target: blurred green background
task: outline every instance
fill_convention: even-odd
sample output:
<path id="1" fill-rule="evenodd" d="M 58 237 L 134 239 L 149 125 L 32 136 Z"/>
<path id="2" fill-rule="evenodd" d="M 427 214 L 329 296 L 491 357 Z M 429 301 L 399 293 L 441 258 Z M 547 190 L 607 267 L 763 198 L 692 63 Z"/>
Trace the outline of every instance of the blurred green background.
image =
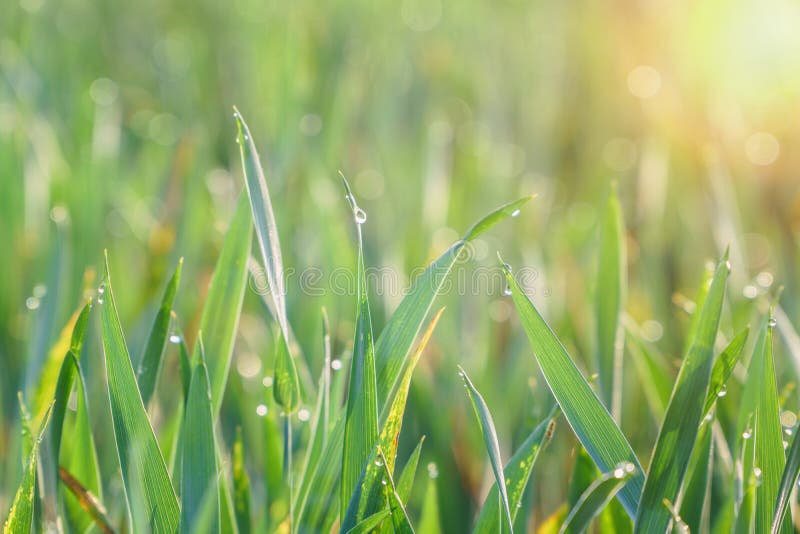
<path id="1" fill-rule="evenodd" d="M 186 258 L 177 314 L 188 338 L 193 340 L 207 286 L 242 180 L 231 105 L 237 105 L 250 124 L 266 166 L 287 269 L 321 268 L 320 292 L 303 292 L 295 279 L 288 284 L 288 315 L 313 374 L 321 367 L 320 308 L 327 307 L 334 334 L 334 354 L 346 360 L 351 344 L 355 299 L 326 290 L 333 270 L 355 266 L 354 226 L 336 172 L 347 174 L 369 219 L 364 227 L 366 264 L 394 270 L 402 280 L 443 252 L 472 222 L 497 205 L 533 192 L 539 195 L 521 214 L 481 238 L 456 273 L 469 278 L 477 269 L 497 266 L 496 251 L 513 265 L 537 270 L 527 289 L 575 358 L 591 374 L 593 290 L 599 223 L 612 182 L 617 184 L 628 228 L 629 291 L 626 310 L 653 348 L 669 358 L 679 358 L 687 319 L 675 302 L 694 293 L 706 262 L 732 246 L 732 303 L 722 324 L 729 334 L 752 319 L 750 301 L 784 285 L 782 305 L 795 325 L 800 319 L 800 138 L 800 5 L 790 0 L 556 2 L 403 0 L 396 2 L 231 1 L 5 0 L 0 17 L 0 404 L 2 408 L 0 509 L 7 509 L 19 474 L 17 391 L 29 392 L 49 348 L 73 311 L 97 287 L 103 249 L 108 247 L 120 312 L 133 355 L 139 352 L 167 278 L 180 257 Z M 491 480 L 477 428 L 455 367 L 464 364 L 493 410 L 505 457 L 552 404 L 508 299 L 498 286 L 439 299 L 448 308 L 414 379 L 400 458 L 425 434 L 423 464 L 437 462 L 441 517 L 449 532 L 465 531 Z M 262 381 L 272 368 L 272 323 L 256 292 L 248 290 L 221 422 L 228 446 L 236 425 L 243 424 L 258 514 L 275 517 L 264 471 L 280 474 L 276 416 L 257 417 L 255 406 L 272 398 Z M 109 509 L 118 513 L 124 502 L 116 470 L 97 329 L 83 357 Z M 562 420 L 546 460 L 535 471 L 529 500 L 537 523 L 564 500 L 575 440 Z M 657 429 L 629 370 L 622 427 L 646 464 Z M 372 286 L 375 330 L 379 332 L 401 295 Z M 791 368 L 784 348 L 776 347 L 779 371 Z M 158 397 L 168 409 L 172 392 L 167 378 Z M 175 355 L 167 354 L 167 377 L 178 373 Z"/>

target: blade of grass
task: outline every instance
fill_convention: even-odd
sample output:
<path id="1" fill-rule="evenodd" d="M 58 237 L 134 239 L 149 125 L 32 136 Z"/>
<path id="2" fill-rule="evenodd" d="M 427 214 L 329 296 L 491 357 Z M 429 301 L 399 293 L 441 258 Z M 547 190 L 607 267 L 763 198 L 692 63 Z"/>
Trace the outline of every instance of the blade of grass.
<path id="1" fill-rule="evenodd" d="M 668 509 L 663 506 L 663 501 L 676 502 L 688 465 L 703 416 L 703 410 L 708 392 L 714 356 L 713 349 L 717 334 L 727 280 L 730 270 L 726 252 L 716 269 L 706 299 L 700 308 L 693 339 L 681 367 L 659 434 L 653 454 L 635 522 L 634 533 L 665 532 L 672 519 Z"/>
<path id="2" fill-rule="evenodd" d="M 175 271 L 167 285 L 157 314 L 150 331 L 137 371 L 137 380 L 144 405 L 148 406 L 153 393 L 155 389 L 162 365 L 162 360 L 167 342 L 172 315 L 172 309 L 180 279 L 183 262 L 181 257 Z"/>
<path id="3" fill-rule="evenodd" d="M 360 209 L 356 203 L 346 179 L 342 174 L 346 196 L 355 217 L 358 238 L 357 283 L 357 311 L 345 423 L 342 462 L 342 475 L 340 489 L 340 517 L 344 519 L 350 498 L 357 486 L 363 467 L 370 456 L 378 437 L 378 397 L 375 370 L 375 354 L 371 316 L 367 292 L 367 283 L 364 265 L 361 225 L 364 221 L 359 216 Z"/>
<path id="4" fill-rule="evenodd" d="M 392 522 L 395 534 L 414 534 L 414 530 L 403 504 L 397 492 L 395 484 L 389 467 L 389 463 L 380 447 L 378 447 L 378 458 L 379 462 L 383 468 L 386 485 L 385 491 L 391 513 Z"/>
<path id="5" fill-rule="evenodd" d="M 720 354 L 716 360 L 712 369 L 707 396 L 703 411 L 704 416 L 709 413 L 713 405 L 720 397 L 724 397 L 727 392 L 726 384 L 734 369 L 743 351 L 749 332 L 749 326 L 734 337 L 734 338 Z"/>
<path id="6" fill-rule="evenodd" d="M 699 432 L 694 450 L 689 463 L 688 478 L 684 489 L 681 493 L 678 506 L 682 519 L 692 532 L 708 532 L 710 524 L 710 515 L 711 479 L 713 472 L 713 459 L 714 453 L 712 428 L 714 420 L 711 416 L 706 416 Z"/>
<path id="7" fill-rule="evenodd" d="M 4 525 L 3 534 L 31 533 L 34 514 L 34 509 L 36 496 L 37 460 L 40 445 L 52 413 L 52 404 L 50 409 L 46 410 L 41 423 L 38 434 L 31 444 L 22 478 Z"/>
<path id="8" fill-rule="evenodd" d="M 201 523 L 204 527 L 204 532 L 219 532 L 219 496 L 216 452 L 211 405 L 210 387 L 201 337 L 199 337 L 201 359 L 195 363 L 190 384 L 182 431 L 183 435 L 181 495 L 181 512 L 180 531 L 189 533 L 194 532 Z"/>
<path id="9" fill-rule="evenodd" d="M 746 400 L 755 400 L 755 407 L 743 406 L 744 410 L 752 413 L 752 438 L 755 444 L 754 467 L 758 481 L 755 491 L 754 525 L 757 532 L 768 532 L 772 527 L 775 504 L 778 499 L 781 475 L 785 467 L 785 453 L 782 445 L 783 434 L 780 422 L 779 407 L 772 349 L 772 338 L 774 320 L 771 316 L 761 329 L 759 337 L 754 348 L 745 388 L 749 390 Z M 792 526 L 786 522 L 778 531 L 784 533 L 792 533 Z"/>
<path id="10" fill-rule="evenodd" d="M 593 519 L 605 508 L 614 497 L 630 480 L 636 471 L 636 467 L 631 463 L 621 464 L 611 472 L 605 474 L 591 484 L 581 496 L 568 515 L 559 532 L 561 534 L 576 534 L 584 532 L 588 527 Z"/>
<path id="11" fill-rule="evenodd" d="M 423 436 L 420 440 L 404 466 L 396 484 L 397 493 L 401 500 L 407 507 L 414 481 L 425 436 Z M 380 532 L 383 534 L 392 534 L 394 529 L 390 522 L 386 522 L 381 525 Z"/>
<path id="12" fill-rule="evenodd" d="M 620 462 L 632 462 L 637 470 L 631 480 L 617 495 L 630 516 L 636 513 L 644 477 L 641 467 L 630 445 L 613 419 L 572 360 L 564 347 L 517 283 L 508 266 L 503 265 L 513 300 L 534 352 L 536 359 L 550 389 L 570 425 L 580 441 L 602 472 L 613 471 Z"/>
<path id="13" fill-rule="evenodd" d="M 106 254 L 105 269 L 105 278 L 97 301 L 101 308 L 102 337 L 105 356 L 108 387 L 117 452 L 121 469 L 126 498 L 131 512 L 131 519 L 135 531 L 153 531 L 161 533 L 173 533 L 179 528 L 180 512 L 177 498 L 140 394 L 118 316 Z M 144 507 L 145 516 L 134 512 L 140 505 Z"/>
<path id="14" fill-rule="evenodd" d="M 547 445 L 551 438 L 555 429 L 555 418 L 558 412 L 555 408 L 530 434 L 511 457 L 504 468 L 508 497 L 509 506 L 511 511 L 511 520 L 515 521 L 530 475 L 542 449 Z M 489 534 L 495 531 L 500 519 L 500 509 L 498 495 L 498 486 L 494 484 L 484 502 L 474 529 L 473 534 Z"/>
<path id="15" fill-rule="evenodd" d="M 437 480 L 438 474 L 435 465 L 428 464 L 428 478 L 425 496 L 420 514 L 420 518 L 417 530 L 418 534 L 439 534 L 442 532 L 439 506 L 438 501 Z"/>
<path id="16" fill-rule="evenodd" d="M 473 384 L 464 370 L 459 366 L 459 374 L 463 380 L 479 423 L 495 479 L 503 509 L 505 522 L 509 532 L 513 532 L 513 521 L 510 510 L 508 492 L 496 431 L 490 412 L 483 398 Z"/>
<path id="17" fill-rule="evenodd" d="M 785 467 L 781 479 L 774 509 L 771 528 L 770 530 L 771 534 L 777 534 L 780 530 L 786 514 L 793 489 L 800 475 L 800 439 L 798 439 L 799 432 L 795 432 L 788 453 Z"/>
<path id="18" fill-rule="evenodd" d="M 599 375 L 598 379 L 601 398 L 615 419 L 619 421 L 621 412 L 624 335 L 621 318 L 625 298 L 627 277 L 626 270 L 626 251 L 622 212 L 615 188 L 609 197 L 604 220 L 600 230 L 599 257 L 596 284 L 595 309 L 596 333 L 595 360 Z"/>
<path id="19" fill-rule="evenodd" d="M 384 509 L 364 519 L 345 533 L 350 534 L 366 534 L 372 532 L 377 528 L 390 516 L 390 509 Z"/>
<path id="20" fill-rule="evenodd" d="M 204 348 L 211 358 L 206 362 L 211 386 L 212 404 L 212 412 L 216 422 L 226 385 L 231 361 L 235 335 L 238 325 L 247 279 L 247 263 L 252 237 L 252 225 L 247 195 L 241 194 L 216 264 L 202 313 L 199 330 L 204 333 Z M 199 345 L 195 342 L 191 361 L 199 360 Z"/>

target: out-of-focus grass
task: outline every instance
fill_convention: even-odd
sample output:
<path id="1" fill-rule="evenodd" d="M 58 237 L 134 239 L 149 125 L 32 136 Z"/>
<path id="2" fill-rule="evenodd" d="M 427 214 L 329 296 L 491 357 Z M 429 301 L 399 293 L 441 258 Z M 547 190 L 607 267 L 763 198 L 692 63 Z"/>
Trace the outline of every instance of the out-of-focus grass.
<path id="1" fill-rule="evenodd" d="M 536 268 L 526 290 L 584 370 L 593 370 L 594 308 L 598 231 L 610 182 L 617 181 L 626 224 L 629 281 L 624 311 L 641 330 L 643 344 L 670 365 L 680 356 L 689 323 L 679 304 L 698 287 L 699 266 L 731 245 L 731 291 L 736 297 L 723 311 L 723 329 L 731 333 L 756 320 L 748 300 L 785 285 L 781 304 L 796 326 L 800 318 L 800 179 L 800 136 L 793 116 L 800 93 L 800 13 L 790 0 L 759 2 L 597 3 L 365 2 L 157 2 L 10 0 L 0 16 L 0 390 L 0 510 L 7 510 L 21 475 L 16 391 L 33 392 L 53 342 L 85 294 L 100 284 L 103 248 L 109 249 L 119 311 L 131 354 L 141 354 L 166 282 L 180 256 L 187 258 L 175 310 L 189 340 L 195 340 L 207 286 L 242 184 L 231 111 L 234 102 L 247 116 L 267 168 L 286 270 L 321 269 L 312 291 L 301 291 L 298 275 L 287 280 L 288 320 L 314 377 L 323 362 L 319 310 L 328 308 L 334 359 L 349 355 L 356 299 L 334 294 L 335 268 L 355 272 L 356 254 L 335 171 L 343 169 L 369 218 L 364 228 L 364 264 L 393 270 L 399 284 L 446 249 L 470 223 L 496 205 L 533 192 L 540 196 L 518 218 L 479 238 L 453 276 L 454 285 L 486 267 L 498 274 L 463 296 L 452 290 L 438 303 L 449 306 L 412 385 L 399 457 L 408 456 L 422 434 L 427 435 L 421 462 L 438 462 L 441 523 L 463 532 L 491 482 L 479 433 L 461 396 L 456 364 L 468 370 L 492 411 L 504 457 L 509 457 L 552 403 L 496 269 L 496 249 L 513 265 Z M 221 434 L 229 445 L 239 424 L 250 468 L 257 473 L 280 456 L 280 432 L 255 407 L 274 407 L 261 379 L 272 375 L 273 329 L 261 301 L 252 278 L 234 347 L 233 368 L 221 410 Z M 83 364 L 102 473 L 116 470 L 110 423 L 97 323 L 90 327 Z M 558 431 L 533 477 L 534 520 L 540 520 L 560 505 L 567 490 L 573 435 Z M 625 387 L 620 425 L 640 458 L 647 458 L 659 431 L 637 387 Z M 176 431 L 158 427 L 176 409 L 171 386 L 180 380 L 177 352 L 169 346 L 152 416 L 163 448 Z M 398 290 L 373 283 L 371 309 L 376 333 L 401 299 Z M 252 479 L 255 510 L 268 511 L 281 473 Z M 774 345 L 779 388 L 796 381 L 784 346 Z M 109 503 L 123 503 L 121 481 L 107 477 L 103 493 Z M 730 424 L 738 414 L 720 404 L 716 416 Z M 623 384 L 636 383 L 634 366 L 625 365 Z M 418 510 L 425 495 L 418 486 L 412 500 Z M 783 408 L 797 409 L 792 395 Z"/>

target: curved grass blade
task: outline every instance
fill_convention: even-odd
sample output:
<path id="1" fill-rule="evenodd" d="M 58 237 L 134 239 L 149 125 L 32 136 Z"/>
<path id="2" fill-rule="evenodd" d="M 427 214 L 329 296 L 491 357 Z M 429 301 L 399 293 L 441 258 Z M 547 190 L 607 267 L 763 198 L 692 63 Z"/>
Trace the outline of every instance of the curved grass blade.
<path id="1" fill-rule="evenodd" d="M 397 492 L 403 502 L 407 503 L 410 496 L 418 465 L 422 447 L 425 439 L 423 435 L 407 461 L 401 472 L 400 476 L 397 481 Z"/>
<path id="2" fill-rule="evenodd" d="M 150 531 L 173 534 L 178 528 L 180 519 L 180 510 L 174 489 L 139 392 L 130 358 L 118 316 L 108 266 L 108 259 L 106 254 L 105 269 L 105 279 L 97 301 L 101 308 L 101 321 L 108 387 L 116 446 L 121 469 L 126 498 L 130 509 L 134 531 Z M 143 516 L 136 512 L 142 507 Z"/>
<path id="3" fill-rule="evenodd" d="M 362 222 L 357 215 L 360 210 L 344 176 L 342 176 L 347 199 L 356 218 L 358 240 L 357 281 L 357 311 L 345 421 L 340 492 L 340 517 L 345 518 L 347 504 L 357 485 L 364 465 L 367 461 L 378 438 L 378 398 L 375 369 L 375 352 L 371 316 L 367 292 L 367 284 L 364 263 L 361 227 Z"/>
<path id="4" fill-rule="evenodd" d="M 459 366 L 459 373 L 465 384 L 476 415 L 478 419 L 491 465 L 495 478 L 496 483 L 495 487 L 499 489 L 499 494 L 503 509 L 505 521 L 509 532 L 513 532 L 513 520 L 511 515 L 504 471 L 495 428 L 490 412 L 482 396 L 474 386 L 465 371 Z"/>
<path id="5" fill-rule="evenodd" d="M 607 410 L 591 388 L 561 343 L 531 302 L 523 292 L 514 278 L 508 266 L 503 265 L 515 305 L 534 352 L 535 357 L 551 391 L 570 425 L 580 441 L 601 471 L 606 472 L 613 471 L 620 462 L 631 462 L 636 468 L 636 473 L 619 493 L 618 497 L 631 517 L 635 515 L 638 506 L 644 475 L 635 453 Z"/>
<path id="6" fill-rule="evenodd" d="M 342 522 L 342 528 L 346 530 L 368 516 L 378 511 L 383 506 L 383 468 L 380 464 L 382 460 L 378 456 L 379 451 L 385 455 L 389 471 L 394 472 L 398 441 L 400 433 L 412 376 L 418 362 L 444 310 L 443 307 L 433 318 L 418 345 L 400 382 L 400 386 L 392 403 L 381 417 L 382 425 L 374 451 L 362 467 L 358 484 L 349 499 L 349 504 Z"/>
<path id="7" fill-rule="evenodd" d="M 59 478 L 77 501 L 81 507 L 89 516 L 96 527 L 105 534 L 114 534 L 114 530 L 108 517 L 105 509 L 99 499 L 94 494 L 81 484 L 82 483 L 63 467 L 59 467 L 58 472 Z M 80 533 L 85 531 L 86 527 L 79 529 Z"/>
<path id="8" fill-rule="evenodd" d="M 600 240 L 595 302 L 596 334 L 595 359 L 599 375 L 598 379 L 601 399 L 616 420 L 620 420 L 621 412 L 624 335 L 621 318 L 625 298 L 627 277 L 626 270 L 626 253 L 622 212 L 615 189 L 609 197 L 605 217 L 600 230 Z"/>
<path id="9" fill-rule="evenodd" d="M 252 225 L 247 195 L 241 194 L 234 215 L 226 234 L 220 254 L 216 264 L 203 309 L 199 330 L 203 332 L 204 349 L 211 357 L 206 363 L 211 386 L 212 412 L 216 421 L 226 385 L 230 366 L 235 335 L 238 325 L 247 279 L 247 263 L 252 237 Z M 199 344 L 195 343 L 191 361 L 199 361 Z"/>
<path id="10" fill-rule="evenodd" d="M 533 468 L 541 451 L 550 440 L 555 429 L 555 419 L 558 409 L 554 409 L 531 433 L 520 446 L 507 463 L 504 469 L 512 523 L 515 519 Z M 490 491 L 485 500 L 474 529 L 472 533 L 489 534 L 495 532 L 500 521 L 500 513 L 497 484 L 495 484 Z"/>
<path id="11" fill-rule="evenodd" d="M 611 472 L 605 474 L 590 485 L 578 500 L 575 506 L 573 507 L 559 531 L 559 534 L 578 534 L 584 532 L 589 526 L 591 522 L 610 502 L 614 497 L 630 480 L 636 474 L 636 467 L 630 463 L 622 464 Z"/>
<path id="12" fill-rule="evenodd" d="M 32 441 L 21 481 L 4 524 L 3 533 L 7 534 L 30 533 L 32 527 L 36 494 L 37 458 L 41 441 L 50 419 L 52 407 L 46 411 L 39 429 L 38 436 Z"/>
<path id="13" fill-rule="evenodd" d="M 377 356 L 376 368 L 380 410 L 388 402 L 407 363 L 407 359 L 414 340 L 418 334 L 434 302 L 459 256 L 470 241 L 478 237 L 504 219 L 518 212 L 533 196 L 522 198 L 499 207 L 474 224 L 465 234 L 463 238 L 455 243 L 443 254 L 427 267 L 423 273 L 415 279 L 408 293 L 401 302 L 377 340 L 375 351 Z"/>
<path id="14" fill-rule="evenodd" d="M 702 304 L 694 331 L 694 338 L 682 364 L 658 437 L 643 491 L 633 531 L 639 533 L 665 532 L 672 520 L 668 509 L 663 506 L 663 501 L 676 502 L 689 462 L 703 416 L 703 411 L 709 387 L 714 356 L 714 347 L 730 268 L 726 252 L 716 269 L 704 303 Z"/>
<path id="15" fill-rule="evenodd" d="M 147 407 L 155 389 L 162 365 L 162 360 L 167 341 L 172 315 L 172 309 L 180 279 L 183 262 L 183 258 L 181 258 L 175 271 L 168 283 L 164 292 L 163 298 L 150 332 L 137 371 L 137 380 L 144 405 Z"/>
<path id="16" fill-rule="evenodd" d="M 713 471 L 714 446 L 712 426 L 714 422 L 713 416 L 707 416 L 702 424 L 689 465 L 687 481 L 680 497 L 679 509 L 682 520 L 688 527 L 691 532 L 708 532 L 710 525 L 710 515 L 711 479 Z"/>
<path id="17" fill-rule="evenodd" d="M 237 427 L 235 440 L 232 453 L 233 475 L 233 487 L 236 523 L 240 534 L 251 534 L 250 490 L 250 482 L 245 465 L 243 440 L 241 427 Z"/>
<path id="18" fill-rule="evenodd" d="M 706 401 L 703 411 L 703 416 L 707 415 L 718 398 L 726 395 L 726 384 L 742 354 L 749 332 L 749 327 L 743 330 L 738 334 L 734 338 L 720 354 L 714 364 L 712 369 Z"/>
<path id="19" fill-rule="evenodd" d="M 345 533 L 348 534 L 366 534 L 372 532 L 377 528 L 390 516 L 390 509 L 384 509 L 364 519 Z"/>
<path id="20" fill-rule="evenodd" d="M 201 345 L 201 357 L 193 369 L 183 424 L 181 484 L 181 510 L 180 531 L 189 533 L 194 532 L 202 523 L 204 532 L 219 532 L 219 495 L 216 452 L 211 405 L 210 385 L 202 347 L 202 341 L 199 337 L 198 341 Z"/>

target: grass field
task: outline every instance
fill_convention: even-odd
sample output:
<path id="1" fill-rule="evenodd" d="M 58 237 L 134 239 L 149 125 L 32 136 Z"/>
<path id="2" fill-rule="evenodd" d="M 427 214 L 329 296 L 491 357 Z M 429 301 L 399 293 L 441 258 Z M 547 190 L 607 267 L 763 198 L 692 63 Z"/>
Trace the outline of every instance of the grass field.
<path id="1" fill-rule="evenodd" d="M 584 532 L 792 532 L 800 520 L 795 484 L 800 470 L 797 381 L 800 376 L 800 140 L 797 117 L 800 89 L 800 8 L 792 1 L 555 3 L 404 0 L 397 2 L 153 1 L 9 0 L 0 12 L 0 517 L 6 532 Z"/>

